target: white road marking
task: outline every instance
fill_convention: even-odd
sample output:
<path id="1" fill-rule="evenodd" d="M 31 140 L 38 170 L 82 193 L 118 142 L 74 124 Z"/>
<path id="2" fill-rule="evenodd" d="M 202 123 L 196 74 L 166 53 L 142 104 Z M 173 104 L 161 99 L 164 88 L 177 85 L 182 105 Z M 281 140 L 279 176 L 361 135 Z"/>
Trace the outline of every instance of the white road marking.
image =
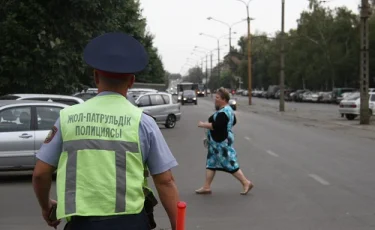
<path id="1" fill-rule="evenodd" d="M 280 156 L 272 151 L 268 150 L 267 153 L 272 156 L 277 157 L 278 157 Z"/>
<path id="2" fill-rule="evenodd" d="M 312 178 L 323 185 L 330 185 L 330 183 L 324 179 L 319 176 L 315 174 L 309 174 L 308 176 Z"/>
<path id="3" fill-rule="evenodd" d="M 245 136 L 245 139 L 249 141 L 251 140 L 251 138 L 247 136 Z"/>

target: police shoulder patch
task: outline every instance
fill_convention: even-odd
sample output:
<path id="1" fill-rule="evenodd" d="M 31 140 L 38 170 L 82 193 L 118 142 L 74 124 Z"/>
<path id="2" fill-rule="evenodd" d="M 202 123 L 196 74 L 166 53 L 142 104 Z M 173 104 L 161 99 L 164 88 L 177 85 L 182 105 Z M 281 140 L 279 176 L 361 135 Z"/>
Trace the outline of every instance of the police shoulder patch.
<path id="1" fill-rule="evenodd" d="M 54 137 L 58 130 L 57 127 L 53 126 L 49 133 L 48 134 L 44 142 L 46 144 L 50 142 L 51 142 L 51 141 Z"/>

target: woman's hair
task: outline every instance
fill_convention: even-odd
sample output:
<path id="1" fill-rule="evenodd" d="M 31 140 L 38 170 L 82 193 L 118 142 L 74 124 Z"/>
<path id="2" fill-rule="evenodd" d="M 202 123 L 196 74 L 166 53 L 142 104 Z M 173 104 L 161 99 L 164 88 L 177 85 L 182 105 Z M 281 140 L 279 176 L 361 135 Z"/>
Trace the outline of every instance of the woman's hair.
<path id="1" fill-rule="evenodd" d="M 230 94 L 229 93 L 225 88 L 222 87 L 218 89 L 216 93 L 220 96 L 220 98 L 226 101 L 227 102 L 229 102 L 230 98 Z"/>

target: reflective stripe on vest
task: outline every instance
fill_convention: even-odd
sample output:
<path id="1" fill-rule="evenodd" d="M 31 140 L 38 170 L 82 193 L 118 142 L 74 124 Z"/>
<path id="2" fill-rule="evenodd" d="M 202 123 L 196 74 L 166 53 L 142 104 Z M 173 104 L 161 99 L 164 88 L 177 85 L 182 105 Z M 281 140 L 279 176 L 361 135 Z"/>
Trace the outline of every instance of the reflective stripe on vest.
<path id="1" fill-rule="evenodd" d="M 103 216 L 140 213 L 143 208 L 145 198 L 143 193 L 144 175 L 144 165 L 139 142 L 139 127 L 142 111 L 128 102 L 123 96 L 116 95 L 96 96 L 82 104 L 66 108 L 60 111 L 60 122 L 63 145 L 63 150 L 58 165 L 56 182 L 58 203 L 57 214 L 59 219 L 77 215 L 84 216 Z"/>
<path id="2" fill-rule="evenodd" d="M 67 214 L 76 213 L 76 188 L 77 180 L 76 182 L 77 164 L 77 151 L 85 149 L 86 150 L 96 150 L 98 149 L 110 151 L 115 151 L 116 173 L 116 201 L 115 212 L 118 213 L 125 212 L 126 204 L 125 198 L 126 196 L 126 152 L 138 152 L 138 144 L 133 142 L 128 142 L 100 140 L 77 140 L 73 141 L 68 141 L 64 143 L 64 151 L 67 151 L 68 154 L 66 171 L 65 192 L 65 213 Z"/>

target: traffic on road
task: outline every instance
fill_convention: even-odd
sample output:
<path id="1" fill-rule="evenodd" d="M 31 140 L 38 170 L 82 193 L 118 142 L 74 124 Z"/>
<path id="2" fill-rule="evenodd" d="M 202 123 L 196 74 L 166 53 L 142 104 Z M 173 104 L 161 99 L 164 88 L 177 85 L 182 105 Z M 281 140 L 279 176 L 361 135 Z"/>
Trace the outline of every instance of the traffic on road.
<path id="1" fill-rule="evenodd" d="M 168 144 L 180 163 L 174 171 L 181 195 L 188 204 L 187 223 L 188 229 L 229 229 L 235 222 L 237 229 L 249 229 L 249 222 L 260 229 L 300 229 L 306 226 L 326 226 L 325 229 L 371 229 L 374 222 L 371 200 L 375 199 L 373 191 L 375 182 L 373 176 L 375 172 L 371 162 L 375 161 L 374 154 L 375 145 L 372 137 L 365 138 L 352 134 L 346 134 L 339 130 L 308 127 L 298 123 L 277 118 L 267 113 L 257 113 L 246 109 L 245 97 L 232 96 L 240 99 L 236 114 L 238 124 L 233 127 L 236 136 L 235 145 L 242 171 L 249 176 L 256 186 L 247 197 L 235 196 L 240 190 L 236 181 L 229 180 L 227 173 L 218 173 L 212 186 L 213 192 L 209 198 L 196 195 L 194 190 L 204 182 L 204 168 L 201 167 L 206 158 L 206 149 L 203 143 L 205 135 L 197 126 L 198 121 L 207 119 L 215 110 L 212 97 L 199 97 L 199 104 L 181 106 L 173 95 L 159 91 L 155 95 L 169 95 L 175 105 L 180 106 L 181 117 L 171 130 L 161 125 L 160 128 Z M 31 171 L 35 162 L 34 154 L 47 134 L 58 110 L 70 105 L 53 102 L 40 101 L 0 100 L 1 126 L 0 163 L 2 171 L 0 175 L 2 197 L 8 198 L 1 200 L 0 229 L 49 229 L 43 222 L 39 215 L 36 201 L 31 195 Z M 155 215 L 158 227 L 168 229 L 168 218 L 160 206 L 156 206 Z M 29 120 L 37 120 L 28 130 L 24 129 L 27 111 L 30 115 Z M 260 99 L 254 103 L 260 105 L 277 101 Z M 30 134 L 31 138 L 23 138 L 22 134 Z M 150 96 L 147 91 L 138 96 Z M 50 194 L 55 194 L 54 184 Z M 328 108 L 332 105 L 321 105 Z M 47 116 L 40 115 L 43 111 Z M 12 132 L 15 127 L 18 131 Z M 277 219 L 281 221 L 268 221 Z"/>
<path id="2" fill-rule="evenodd" d="M 375 0 L 339 1 L 323 0 L 224 0 L 156 1 L 152 0 L 81 1 L 3 1 L 0 8 L 0 230 L 282 230 L 375 230 Z"/>

